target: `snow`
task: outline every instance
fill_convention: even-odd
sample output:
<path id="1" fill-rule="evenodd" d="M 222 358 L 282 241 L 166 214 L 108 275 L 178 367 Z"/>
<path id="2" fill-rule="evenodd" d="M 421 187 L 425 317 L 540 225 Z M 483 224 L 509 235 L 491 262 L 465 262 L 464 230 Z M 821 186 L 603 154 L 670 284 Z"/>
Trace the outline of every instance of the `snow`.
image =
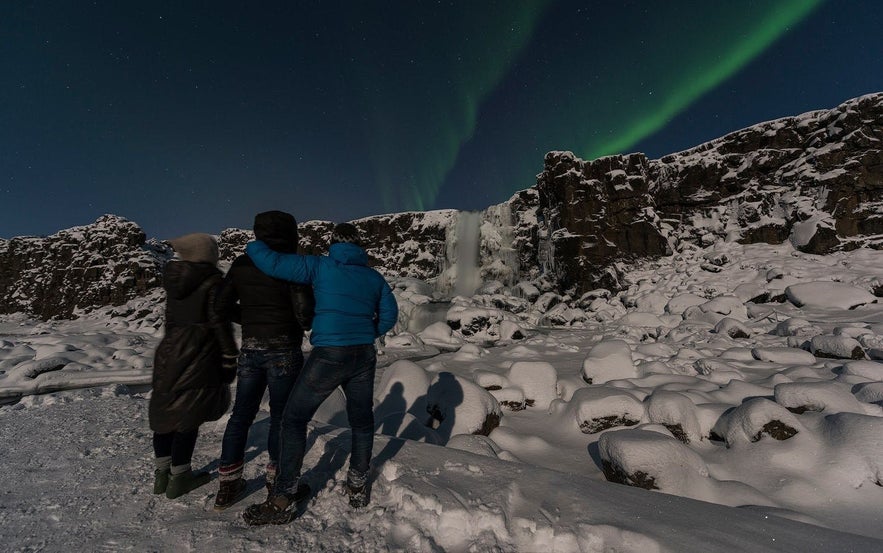
<path id="1" fill-rule="evenodd" d="M 342 393 L 332 396 L 311 425 L 305 475 L 315 492 L 301 517 L 286 527 L 247 528 L 239 517 L 245 506 L 262 500 L 267 422 L 265 404 L 248 442 L 246 470 L 250 496 L 224 513 L 212 512 L 217 480 L 175 501 L 151 495 L 152 453 L 146 415 L 153 350 L 159 338 L 154 328 L 104 309 L 71 321 L 37 322 L 17 315 L 0 318 L 0 395 L 8 404 L 0 408 L 0 495 L 0 541 L 8 551 L 106 550 L 496 551 L 645 551 L 700 552 L 761 551 L 883 551 L 883 365 L 874 355 L 883 348 L 883 308 L 870 291 L 878 281 L 883 252 L 860 249 L 822 257 L 798 253 L 791 244 L 747 246 L 728 242 L 626 267 L 627 290 L 617 295 L 598 290 L 576 301 L 562 295 L 553 308 L 580 310 L 586 316 L 552 328 L 533 326 L 540 314 L 498 286 L 452 301 L 441 320 L 416 333 L 407 329 L 418 308 L 434 301 L 431 285 L 414 280 L 393 281 L 397 296 L 412 305 L 381 349 L 375 392 L 376 431 L 371 505 L 362 511 L 351 511 L 343 493 L 349 444 Z M 202 426 L 194 462 L 215 474 L 225 419 Z M 545 289 L 536 281 L 516 286 L 536 301 Z M 750 303 L 750 299 L 784 293 L 784 303 Z M 726 258 L 714 273 L 700 267 L 723 254 Z M 507 300 L 506 309 L 483 302 Z M 857 346 L 866 357 L 851 358 Z M 645 485 L 649 490 L 613 482 Z"/>
<path id="2" fill-rule="evenodd" d="M 799 307 L 803 306 L 812 307 L 833 307 L 843 309 L 852 309 L 876 301 L 876 297 L 866 290 L 848 284 L 833 282 L 807 282 L 789 286 L 784 290 L 789 300 Z"/>

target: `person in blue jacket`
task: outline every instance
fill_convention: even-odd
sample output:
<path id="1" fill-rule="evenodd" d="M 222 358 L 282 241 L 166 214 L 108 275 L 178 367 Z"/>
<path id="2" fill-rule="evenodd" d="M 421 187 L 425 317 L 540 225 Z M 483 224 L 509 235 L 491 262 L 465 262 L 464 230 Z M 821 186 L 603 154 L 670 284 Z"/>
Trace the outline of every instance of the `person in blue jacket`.
<path id="1" fill-rule="evenodd" d="M 369 501 L 368 472 L 373 446 L 374 419 L 373 412 L 373 387 L 376 363 L 375 339 L 390 331 L 397 321 L 398 308 L 390 286 L 381 274 L 369 267 L 367 254 L 360 244 L 358 229 L 350 223 L 341 223 L 334 227 L 328 256 L 310 256 L 276 252 L 261 241 L 250 242 L 245 249 L 256 266 L 270 276 L 298 283 L 312 285 L 315 298 L 315 312 L 310 339 L 313 349 L 290 395 L 282 416 L 278 473 L 273 491 L 266 502 L 250 506 L 242 515 L 248 524 L 287 523 L 295 517 L 297 502 L 309 496 L 309 489 L 299 483 L 306 446 L 307 424 L 325 399 L 340 385 L 345 393 L 348 420 L 352 430 L 352 447 L 346 487 L 352 507 L 364 507 Z"/>

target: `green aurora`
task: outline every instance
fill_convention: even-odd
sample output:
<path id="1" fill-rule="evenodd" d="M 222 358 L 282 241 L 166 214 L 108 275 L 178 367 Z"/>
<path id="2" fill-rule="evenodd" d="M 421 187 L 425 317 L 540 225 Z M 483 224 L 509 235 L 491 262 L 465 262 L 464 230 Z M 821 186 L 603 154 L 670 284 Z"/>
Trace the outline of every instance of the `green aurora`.
<path id="1" fill-rule="evenodd" d="M 403 4 L 397 17 L 407 22 L 393 29 L 368 4 L 348 15 L 350 21 L 356 22 L 372 48 L 354 48 L 352 56 L 362 56 L 363 62 L 353 65 L 353 76 L 363 93 L 357 101 L 363 117 L 363 141 L 369 151 L 377 186 L 387 210 L 413 209 L 424 210 L 432 205 L 444 180 L 455 163 L 462 147 L 472 136 L 478 122 L 480 106 L 508 72 L 527 44 L 549 1 L 505 2 L 498 6 L 476 3 L 467 10 L 451 5 L 428 6 L 420 3 Z"/>
<path id="2" fill-rule="evenodd" d="M 695 30 L 697 35 L 717 34 L 717 40 L 708 41 L 706 36 L 682 36 L 680 41 L 684 48 L 683 57 L 695 57 L 687 50 L 697 44 L 703 45 L 700 58 L 689 64 L 681 64 L 681 77 L 653 96 L 658 100 L 641 107 L 641 116 L 623 117 L 624 128 L 605 141 L 592 140 L 581 151 L 587 159 L 626 152 L 643 139 L 664 127 L 671 119 L 684 110 L 704 94 L 724 82 L 763 52 L 780 37 L 814 10 L 824 0 L 789 0 L 767 3 L 753 10 L 740 7 L 738 13 L 727 13 L 733 10 L 720 9 L 719 16 L 720 24 Z"/>
<path id="3" fill-rule="evenodd" d="M 611 7 L 589 2 L 579 10 L 586 18 L 582 35 L 559 40 L 567 49 L 551 51 L 534 39 L 537 29 L 554 18 L 569 16 L 557 10 L 563 3 L 546 1 L 472 5 L 468 11 L 442 5 L 429 10 L 406 4 L 400 6 L 406 24 L 392 30 L 367 5 L 346 15 L 349 22 L 362 30 L 362 44 L 351 44 L 350 55 L 361 61 L 352 65 L 346 78 L 358 83 L 359 96 L 352 99 L 360 116 L 361 139 L 373 169 L 375 185 L 387 211 L 432 209 L 445 183 L 496 102 L 511 102 L 509 113 L 492 115 L 490 134 L 496 133 L 507 163 L 523 166 L 526 176 L 549 149 L 572 149 L 587 159 L 624 152 L 664 126 L 704 94 L 725 82 L 813 11 L 824 0 L 787 0 L 739 4 L 699 3 L 679 12 L 666 6 L 651 8 L 632 7 L 633 13 L 611 13 Z M 508 80 L 523 82 L 524 95 L 513 100 L 498 98 L 498 88 Z M 523 183 L 484 182 L 481 187 L 511 193 Z M 618 31 L 624 25 L 632 26 L 630 36 L 646 36 L 640 43 L 622 44 Z"/>

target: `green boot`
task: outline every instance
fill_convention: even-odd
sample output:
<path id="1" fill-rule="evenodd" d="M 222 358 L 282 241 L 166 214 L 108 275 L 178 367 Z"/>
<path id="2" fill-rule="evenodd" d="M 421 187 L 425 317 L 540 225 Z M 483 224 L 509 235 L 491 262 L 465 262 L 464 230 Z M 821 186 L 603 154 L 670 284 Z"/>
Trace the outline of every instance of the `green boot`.
<path id="1" fill-rule="evenodd" d="M 171 474 L 165 492 L 167 499 L 174 499 L 186 494 L 195 489 L 209 482 L 211 477 L 209 473 L 205 472 L 194 473 L 192 470 L 178 474 Z"/>
<path id="2" fill-rule="evenodd" d="M 166 492 L 168 484 L 169 484 L 170 472 L 168 468 L 163 469 L 155 469 L 155 477 L 153 489 L 153 494 L 162 494 Z"/>

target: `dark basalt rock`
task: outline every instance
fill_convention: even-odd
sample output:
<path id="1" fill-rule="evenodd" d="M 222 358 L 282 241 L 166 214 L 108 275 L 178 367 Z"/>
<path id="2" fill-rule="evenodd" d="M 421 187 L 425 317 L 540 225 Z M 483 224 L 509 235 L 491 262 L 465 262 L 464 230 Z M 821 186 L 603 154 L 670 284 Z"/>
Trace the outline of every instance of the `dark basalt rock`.
<path id="1" fill-rule="evenodd" d="M 671 432 L 674 437 L 680 441 L 685 444 L 689 444 L 690 440 L 688 436 L 680 423 L 675 424 L 665 424 L 664 426 Z"/>
<path id="2" fill-rule="evenodd" d="M 171 247 L 155 240 L 147 241 L 144 232 L 134 223 L 113 215 L 103 215 L 92 224 L 68 229 L 46 237 L 21 237 L 0 241 L 0 313 L 22 312 L 45 319 L 73 317 L 76 311 L 88 311 L 105 305 L 120 305 L 161 285 L 162 266 L 172 255 Z"/>
<path id="3" fill-rule="evenodd" d="M 771 420 L 762 427 L 762 430 L 752 437 L 752 442 L 756 442 L 760 440 L 764 434 L 766 434 L 777 440 L 783 441 L 792 437 L 798 433 L 798 431 L 792 427 L 778 420 Z"/>
<path id="4" fill-rule="evenodd" d="M 587 421 L 583 421 L 579 426 L 583 434 L 592 434 L 618 426 L 633 426 L 638 424 L 639 420 L 630 419 L 624 416 L 610 415 L 611 416 L 598 417 Z"/>
<path id="5" fill-rule="evenodd" d="M 822 254 L 861 247 L 883 248 L 880 235 L 883 224 L 883 94 L 874 94 L 851 100 L 835 108 L 756 125 L 686 151 L 651 161 L 641 154 L 611 156 L 592 161 L 583 161 L 569 152 L 551 152 L 546 155 L 544 172 L 538 176 L 540 235 L 547 233 L 553 250 L 554 270 L 559 289 L 583 291 L 600 285 L 602 271 L 620 258 L 662 256 L 685 241 L 705 244 L 708 240 L 722 239 L 727 226 L 742 228 L 740 243 L 779 243 L 792 237 L 795 224 L 818 220 L 808 241 L 795 240 L 795 247 L 807 253 Z M 720 220 L 717 228 L 699 229 L 688 223 L 693 215 Z M 702 268 L 714 272 L 713 263 Z"/>
<path id="6" fill-rule="evenodd" d="M 499 426 L 501 417 L 495 413 L 491 413 L 487 415 L 487 416 L 481 428 L 472 433 L 478 435 L 489 436 L 492 431 Z"/>
<path id="7" fill-rule="evenodd" d="M 602 460 L 602 469 L 606 479 L 611 482 L 618 483 L 650 490 L 656 489 L 660 489 L 655 482 L 655 478 L 642 471 L 636 471 L 632 474 L 628 474 L 618 467 L 606 460 Z"/>

